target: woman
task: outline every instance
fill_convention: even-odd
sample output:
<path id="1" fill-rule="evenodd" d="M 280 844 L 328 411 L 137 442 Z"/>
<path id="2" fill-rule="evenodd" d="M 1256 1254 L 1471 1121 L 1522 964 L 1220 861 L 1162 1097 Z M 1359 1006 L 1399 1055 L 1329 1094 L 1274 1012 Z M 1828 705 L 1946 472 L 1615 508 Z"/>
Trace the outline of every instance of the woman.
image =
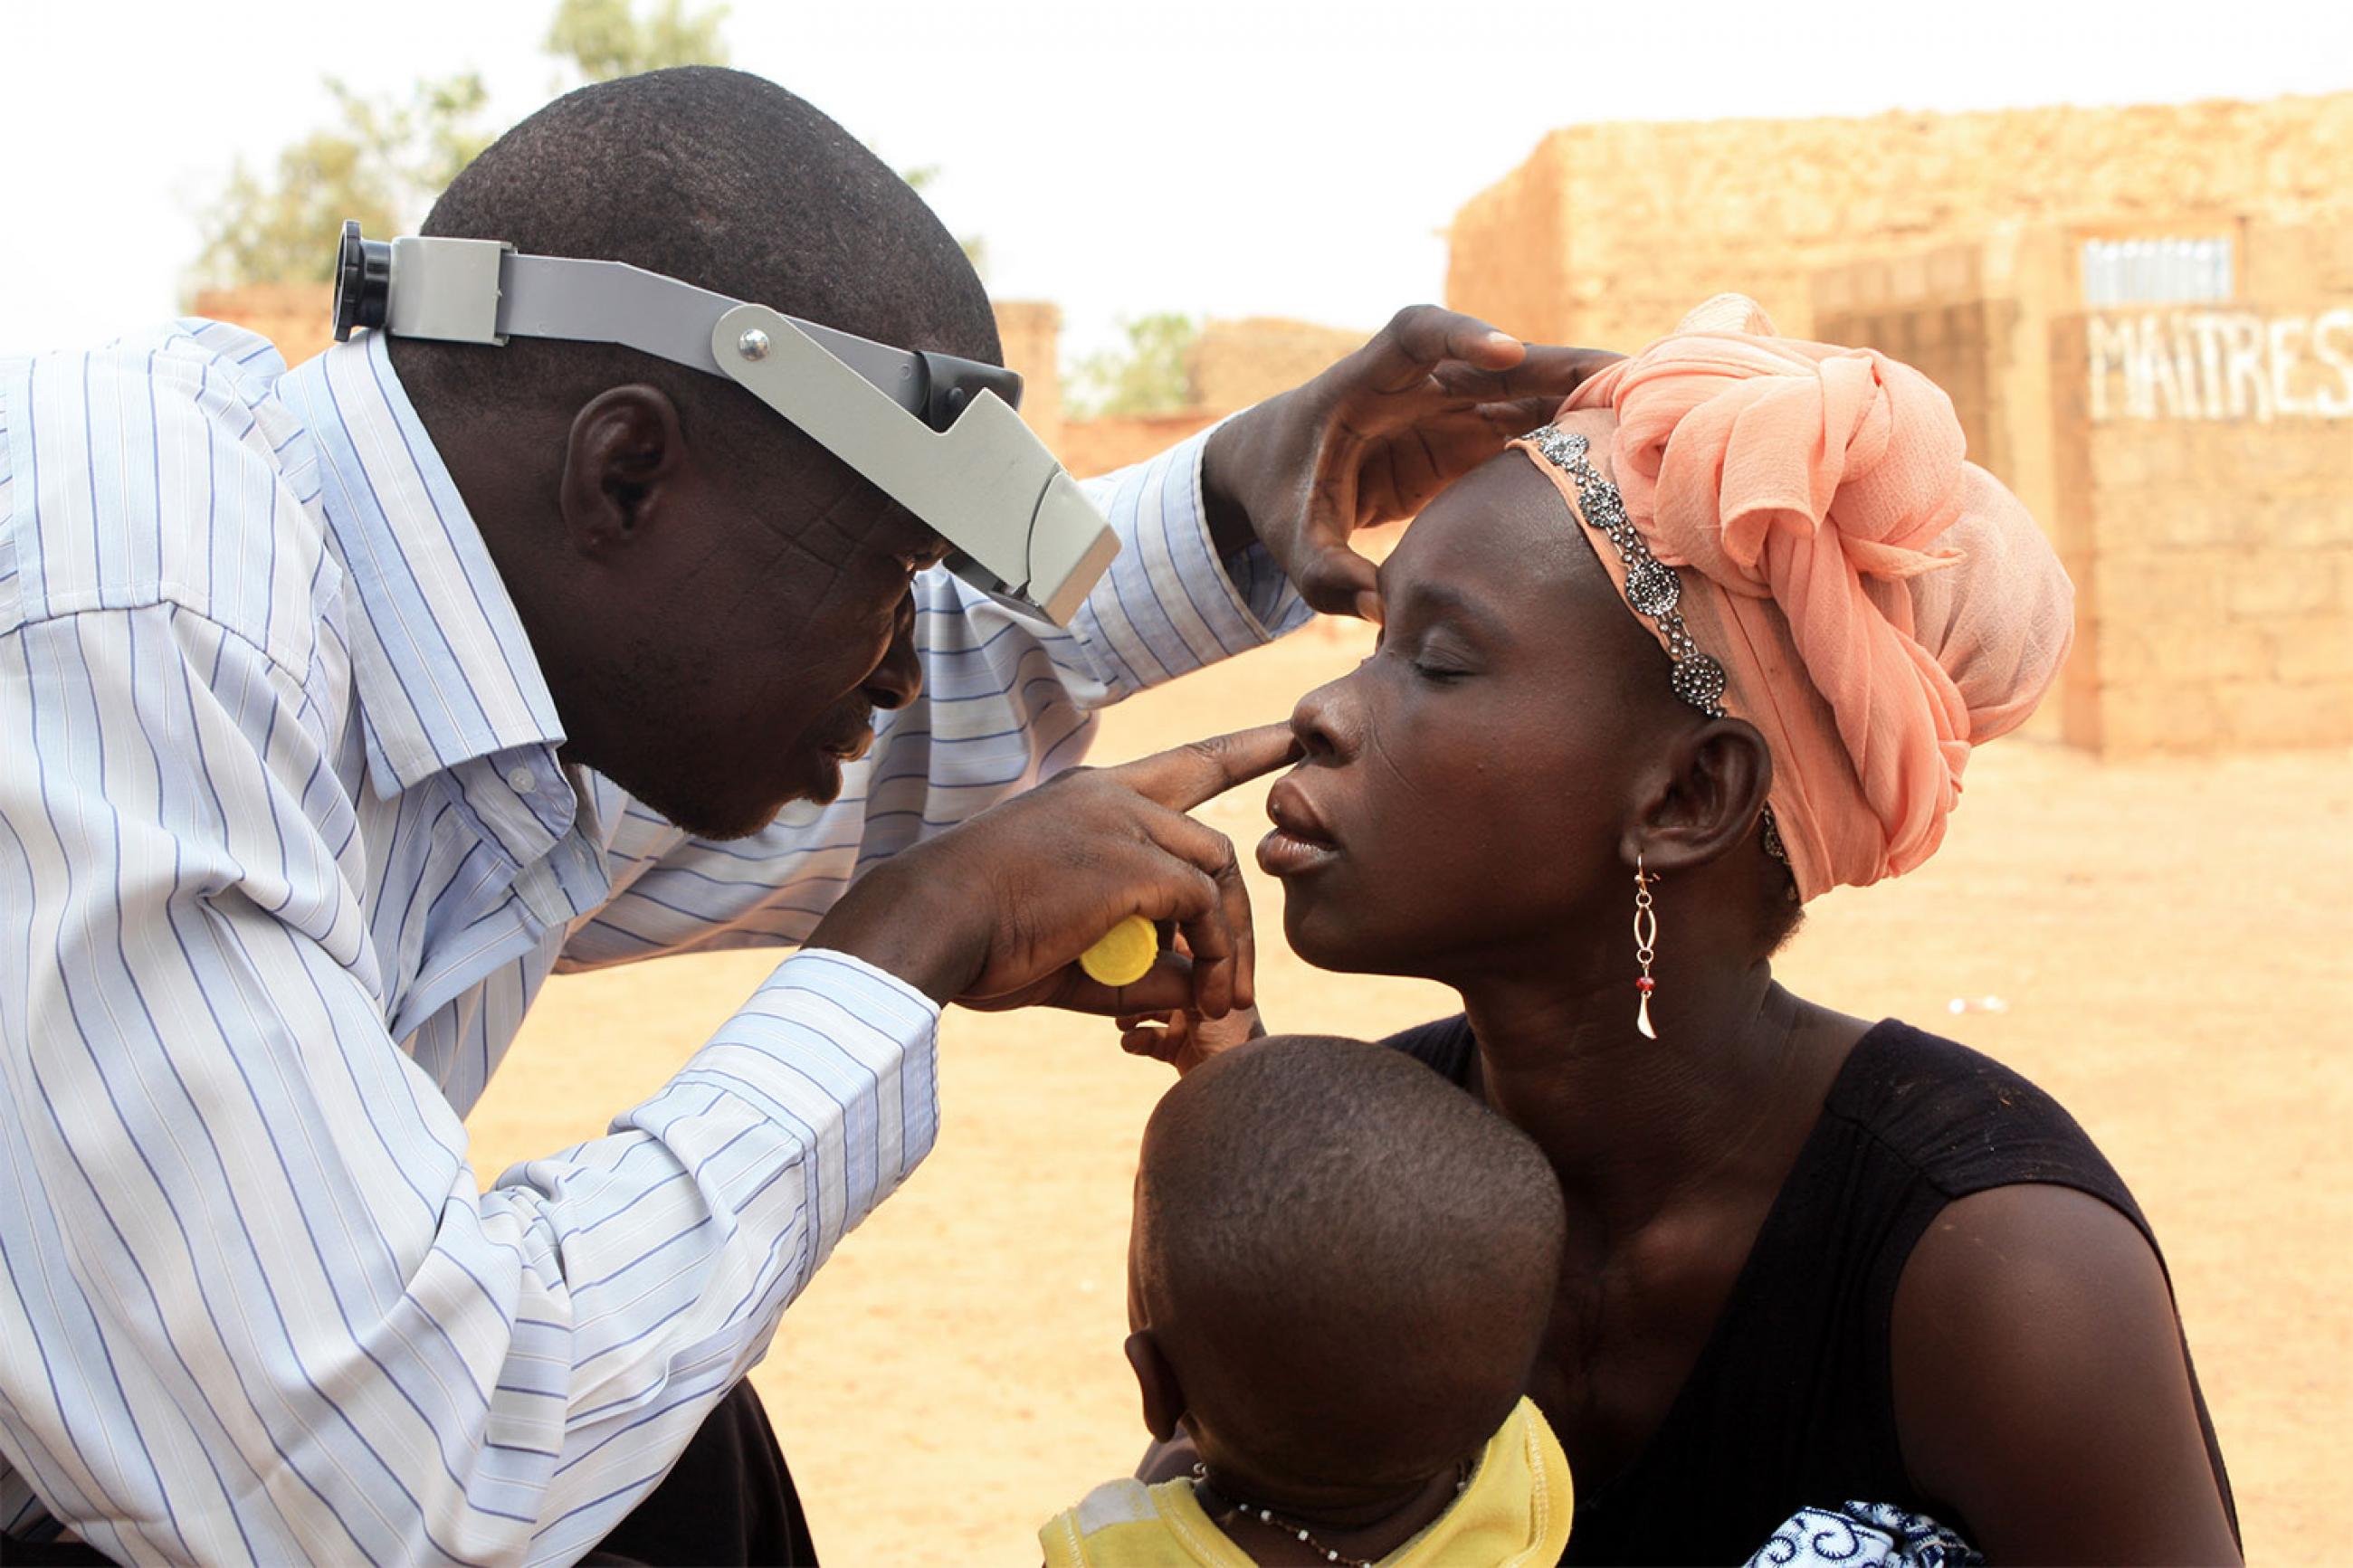
<path id="1" fill-rule="evenodd" d="M 1370 660 L 1301 701 L 1293 721 L 1306 759 L 1271 792 L 1261 864 L 1284 882 L 1289 940 L 1321 967 L 1432 977 L 1461 992 L 1464 1012 L 1394 1041 L 1487 1100 L 1546 1149 L 1568 1198 L 1571 1243 L 1534 1394 L 1569 1452 L 1579 1500 L 1568 1561 L 1740 1562 L 1799 1508 L 1862 1499 L 1934 1514 L 1998 1562 L 2238 1562 L 2235 1512 L 2153 1237 L 2122 1183 L 2063 1110 L 1998 1063 L 1893 1021 L 1873 1025 L 1788 994 L 1768 963 L 1815 895 L 1913 869 L 1937 847 L 1970 748 L 2021 722 L 2052 679 L 2070 639 L 2072 589 L 2030 517 L 1963 453 L 1950 403 L 1918 374 L 1874 354 L 1782 342 L 1749 302 L 1726 296 L 1580 391 L 1551 426 L 1434 500 L 1382 569 L 1386 629 Z"/>

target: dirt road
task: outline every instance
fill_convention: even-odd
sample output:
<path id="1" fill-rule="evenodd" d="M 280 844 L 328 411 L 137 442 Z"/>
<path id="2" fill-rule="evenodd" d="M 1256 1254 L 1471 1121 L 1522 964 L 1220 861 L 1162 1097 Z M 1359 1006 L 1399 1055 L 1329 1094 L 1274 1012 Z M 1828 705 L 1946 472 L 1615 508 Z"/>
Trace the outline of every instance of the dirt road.
<path id="1" fill-rule="evenodd" d="M 2237 1486 L 2250 1553 L 2261 1563 L 2339 1560 L 2353 1482 L 2353 759 L 2339 753 L 2110 766 L 2046 743 L 2014 739 L 1972 761 L 1966 799 L 1940 858 L 1903 883 L 1821 900 L 1780 968 L 1793 987 L 1858 1015 L 1894 1015 L 1956 1036 L 2015 1065 L 2069 1104 L 2137 1192 L 2166 1247 L 2194 1352 Z M 1123 1262 L 1135 1142 L 1166 1070 L 1120 1055 L 1109 1026 L 1064 1016 L 950 1014 L 942 1030 L 943 1135 L 930 1161 L 835 1257 L 792 1310 L 756 1380 L 778 1425 L 829 1564 L 1035 1564 L 1035 1526 L 1094 1484 L 1130 1468 L 1145 1438 L 1124 1359 Z M 771 956 L 732 953 L 554 982 L 472 1121 L 480 1172 L 587 1137 L 659 1083 L 769 970 Z M 1356 628 L 1316 629 L 1112 712 L 1096 761 L 1286 713 L 1295 694 L 1352 665 L 1366 645 Z M 1275 890 L 1252 874 L 1264 929 L 1260 992 L 1271 1025 L 1374 1035 L 1452 1009 L 1430 985 L 1322 974 L 1281 949 Z M 1263 829 L 1256 787 L 1206 807 L 1203 817 L 1248 844 Z M 1992 996 L 2007 1010 L 1950 1016 L 1950 1000 Z"/>

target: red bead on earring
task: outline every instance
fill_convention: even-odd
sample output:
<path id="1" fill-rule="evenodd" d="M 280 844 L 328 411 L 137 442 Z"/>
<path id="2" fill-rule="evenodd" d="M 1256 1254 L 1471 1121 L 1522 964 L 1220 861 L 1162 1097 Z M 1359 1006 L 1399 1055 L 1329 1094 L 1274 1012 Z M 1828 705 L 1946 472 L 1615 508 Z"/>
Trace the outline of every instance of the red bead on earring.
<path id="1" fill-rule="evenodd" d="M 1642 973 L 1636 982 L 1639 999 L 1636 1025 L 1641 1035 L 1655 1040 L 1658 1037 L 1650 1017 L 1650 1000 L 1655 990 L 1655 982 L 1651 973 L 1658 928 L 1651 885 L 1659 879 L 1648 876 L 1639 851 L 1633 929 L 1637 955 Z"/>

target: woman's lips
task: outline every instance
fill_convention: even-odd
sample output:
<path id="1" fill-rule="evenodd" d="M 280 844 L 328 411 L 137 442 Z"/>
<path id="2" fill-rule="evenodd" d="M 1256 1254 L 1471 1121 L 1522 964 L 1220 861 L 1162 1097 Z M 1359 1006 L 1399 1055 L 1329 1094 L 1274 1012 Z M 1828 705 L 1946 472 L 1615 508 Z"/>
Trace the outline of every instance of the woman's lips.
<path id="1" fill-rule="evenodd" d="M 1337 858 L 1337 850 L 1332 846 L 1299 838 L 1278 827 L 1264 837 L 1257 847 L 1257 858 L 1261 869 L 1278 879 L 1290 879 L 1306 875 L 1329 864 Z"/>
<path id="2" fill-rule="evenodd" d="M 1276 878 L 1291 878 L 1312 872 L 1335 860 L 1340 850 L 1293 775 L 1277 782 L 1268 796 L 1268 814 L 1275 827 L 1258 845 L 1257 855 L 1261 868 Z"/>

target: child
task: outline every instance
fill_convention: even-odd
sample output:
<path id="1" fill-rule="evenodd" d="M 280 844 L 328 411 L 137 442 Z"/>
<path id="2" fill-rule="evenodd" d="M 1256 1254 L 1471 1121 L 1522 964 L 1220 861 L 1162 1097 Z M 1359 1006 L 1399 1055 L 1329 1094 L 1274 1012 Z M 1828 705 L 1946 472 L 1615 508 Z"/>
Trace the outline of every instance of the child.
<path id="1" fill-rule="evenodd" d="M 1556 1289 L 1564 1226 L 1562 1199 L 1548 1163 L 1529 1138 L 1409 1056 L 1358 1041 L 1276 1037 L 1236 1047 L 1198 1067 L 1161 1100 L 1144 1134 L 1131 1243 L 1129 1357 L 1141 1384 L 1146 1426 L 1164 1443 L 1184 1430 L 1198 1453 L 1192 1475 L 1149 1487 L 1132 1479 L 1104 1485 L 1039 1531 L 1049 1568 L 1146 1568 L 1189 1564 L 1545 1565 L 1557 1561 L 1568 1534 L 1573 1502 L 1565 1455 L 1524 1388 Z"/>

